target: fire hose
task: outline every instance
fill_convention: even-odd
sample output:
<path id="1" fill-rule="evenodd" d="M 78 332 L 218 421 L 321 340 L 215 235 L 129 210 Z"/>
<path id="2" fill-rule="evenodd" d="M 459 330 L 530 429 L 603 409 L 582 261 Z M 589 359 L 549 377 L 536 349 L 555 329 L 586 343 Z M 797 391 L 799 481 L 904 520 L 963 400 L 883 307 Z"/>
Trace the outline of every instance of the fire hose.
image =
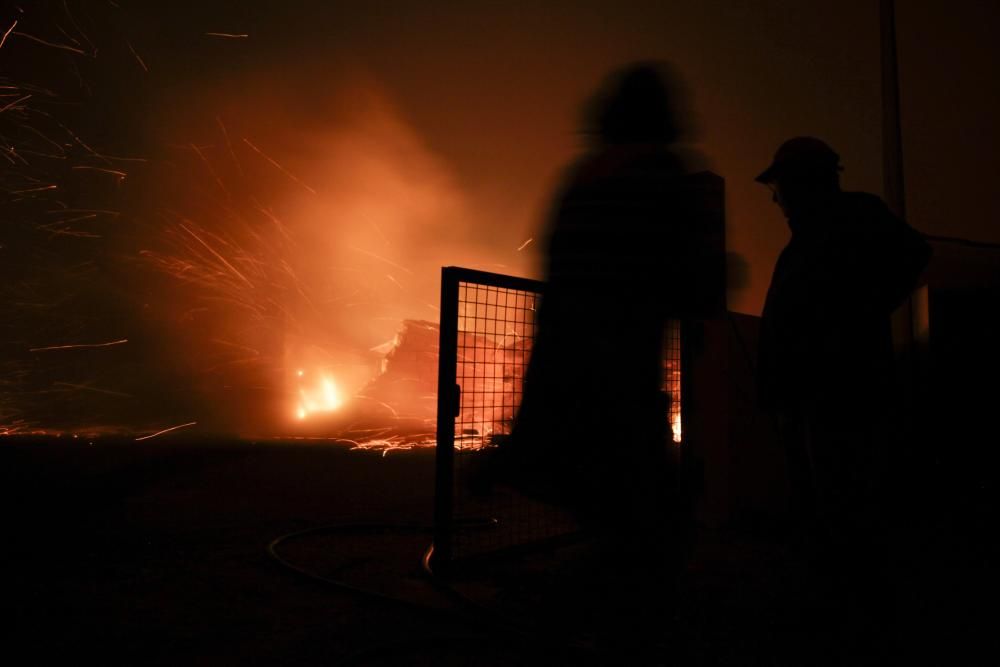
<path id="1" fill-rule="evenodd" d="M 433 545 L 426 550 L 421 560 L 422 570 L 430 584 L 438 591 L 457 604 L 458 608 L 441 608 L 391 595 L 318 574 L 287 559 L 279 553 L 279 547 L 290 542 L 321 534 L 358 533 L 432 534 L 433 526 L 407 523 L 402 524 L 341 522 L 309 528 L 285 534 L 273 539 L 267 546 L 267 552 L 271 559 L 287 570 L 301 577 L 356 597 L 372 600 L 425 615 L 431 613 L 445 620 L 459 621 L 467 625 L 471 620 L 482 628 L 477 631 L 465 633 L 445 633 L 417 638 L 404 638 L 355 652 L 337 664 L 346 665 L 355 664 L 375 653 L 399 651 L 422 644 L 435 644 L 439 642 L 456 642 L 502 640 L 507 647 L 512 638 L 528 644 L 563 651 L 589 653 L 591 648 L 566 638 L 561 641 L 524 627 L 514 620 L 462 594 L 433 572 L 430 563 Z M 497 519 L 472 519 L 464 523 L 464 527 L 479 530 L 487 530 L 498 525 Z"/>

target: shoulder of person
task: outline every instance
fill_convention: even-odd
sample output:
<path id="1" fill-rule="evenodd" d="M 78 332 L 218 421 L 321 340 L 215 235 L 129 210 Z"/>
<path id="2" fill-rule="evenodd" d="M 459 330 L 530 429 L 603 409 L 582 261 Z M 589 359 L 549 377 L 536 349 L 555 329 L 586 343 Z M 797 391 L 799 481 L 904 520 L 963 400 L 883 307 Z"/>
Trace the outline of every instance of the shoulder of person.
<path id="1" fill-rule="evenodd" d="M 873 194 L 862 192 L 844 192 L 843 196 L 844 208 L 847 212 L 845 219 L 844 231 L 850 234 L 860 234 L 883 248 L 894 248 L 903 250 L 925 265 L 931 254 L 930 247 L 921 235 L 905 221 L 893 213 L 881 198 Z"/>
<path id="2" fill-rule="evenodd" d="M 877 195 L 865 192 L 843 192 L 841 196 L 839 230 L 847 234 L 879 237 L 887 235 L 894 236 L 907 233 L 909 229 L 908 225 L 891 211 L 886 203 Z"/>
<path id="3" fill-rule="evenodd" d="M 859 215 L 867 217 L 895 217 L 891 212 L 885 202 L 878 196 L 871 193 L 856 191 L 846 191 L 841 194 L 841 206 L 848 212 L 855 215 Z"/>

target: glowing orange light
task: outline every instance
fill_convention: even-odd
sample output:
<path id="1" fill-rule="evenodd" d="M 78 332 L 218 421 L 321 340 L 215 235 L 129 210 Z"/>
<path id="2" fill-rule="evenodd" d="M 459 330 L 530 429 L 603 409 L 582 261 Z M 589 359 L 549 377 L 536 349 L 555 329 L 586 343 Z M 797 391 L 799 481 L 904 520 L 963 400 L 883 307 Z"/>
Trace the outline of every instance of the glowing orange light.
<path id="1" fill-rule="evenodd" d="M 326 413 L 335 411 L 341 407 L 343 403 L 341 393 L 334 380 L 330 375 L 320 372 L 313 383 L 307 386 L 299 385 L 299 400 L 296 410 L 296 417 L 300 420 L 304 420 L 314 413 Z M 300 379 L 305 377 L 304 371 L 299 370 L 295 373 Z"/>
<path id="2" fill-rule="evenodd" d="M 671 415 L 671 429 L 673 442 L 678 444 L 682 442 L 682 428 L 680 411 L 678 410 Z"/>

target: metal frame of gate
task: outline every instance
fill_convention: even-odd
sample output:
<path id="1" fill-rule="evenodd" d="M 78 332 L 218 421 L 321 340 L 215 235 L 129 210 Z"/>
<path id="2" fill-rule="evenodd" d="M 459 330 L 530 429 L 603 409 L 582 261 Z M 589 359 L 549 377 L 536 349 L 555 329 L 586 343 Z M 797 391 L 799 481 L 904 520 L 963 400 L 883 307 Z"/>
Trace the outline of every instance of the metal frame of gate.
<path id="1" fill-rule="evenodd" d="M 442 268 L 434 525 L 433 566 L 440 570 L 455 561 L 545 542 L 570 534 L 579 529 L 569 512 L 503 490 L 486 501 L 469 498 L 467 477 L 487 451 L 509 435 L 520 400 L 535 334 L 535 312 L 544 290 L 544 282 L 457 267 Z M 688 373 L 680 373 L 686 364 L 682 322 L 673 319 L 666 330 L 664 345 L 664 389 L 672 395 L 669 414 L 675 445 L 681 448 L 681 457 L 688 446 L 681 433 Z M 500 515 L 501 524 L 492 526 L 488 520 Z"/>

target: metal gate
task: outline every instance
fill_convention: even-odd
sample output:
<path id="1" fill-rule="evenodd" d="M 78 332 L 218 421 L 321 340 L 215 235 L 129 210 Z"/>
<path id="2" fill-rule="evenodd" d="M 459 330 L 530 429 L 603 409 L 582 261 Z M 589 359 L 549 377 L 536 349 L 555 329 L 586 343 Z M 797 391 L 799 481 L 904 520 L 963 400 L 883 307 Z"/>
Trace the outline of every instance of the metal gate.
<path id="1" fill-rule="evenodd" d="M 522 495 L 507 487 L 495 487 L 487 494 L 472 494 L 472 481 L 478 467 L 485 464 L 489 451 L 509 436 L 523 392 L 523 384 L 536 336 L 536 313 L 545 285 L 538 281 L 456 267 L 442 268 L 433 562 L 437 565 L 545 542 L 580 530 L 571 513 Z M 668 416 L 674 443 L 681 444 L 682 426 L 681 322 L 672 320 L 666 328 L 664 346 L 664 390 L 669 396 Z"/>

